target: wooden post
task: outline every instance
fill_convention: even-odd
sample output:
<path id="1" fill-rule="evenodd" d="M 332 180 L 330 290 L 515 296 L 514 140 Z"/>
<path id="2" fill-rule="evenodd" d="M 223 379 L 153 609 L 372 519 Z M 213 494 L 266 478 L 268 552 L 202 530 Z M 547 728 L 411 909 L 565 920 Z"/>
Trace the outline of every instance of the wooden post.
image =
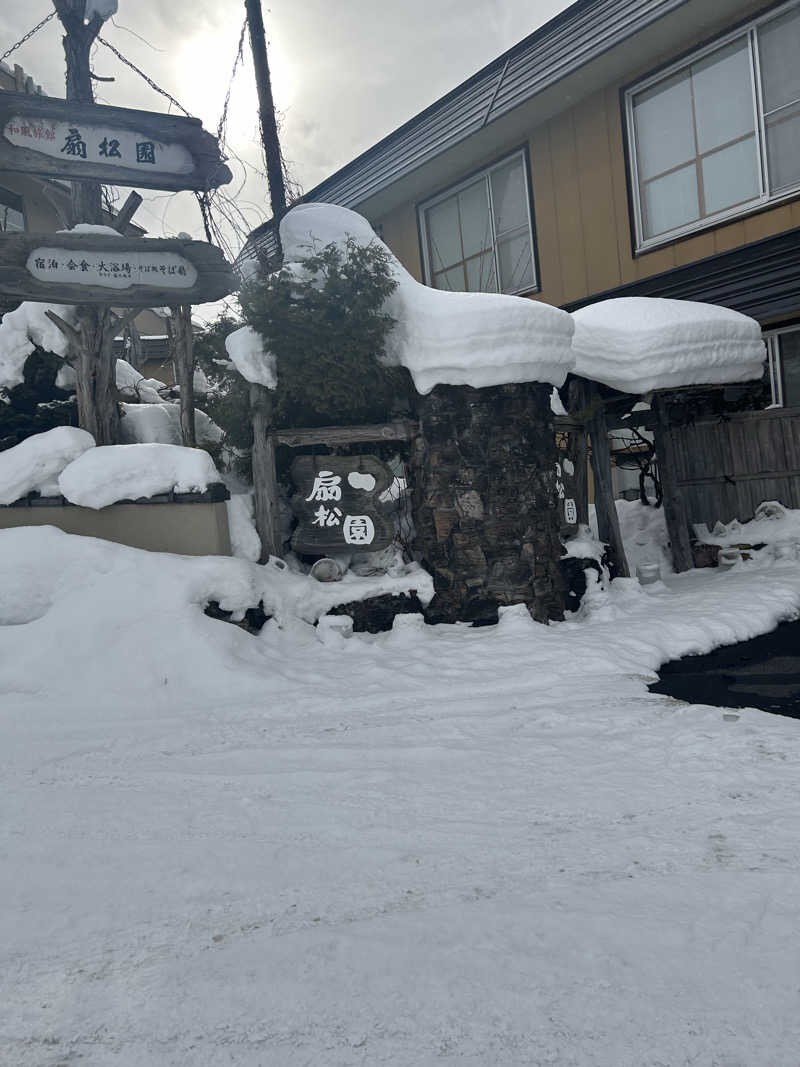
<path id="1" fill-rule="evenodd" d="M 264 386 L 250 384 L 250 404 L 254 438 L 252 451 L 255 521 L 261 544 L 260 562 L 265 563 L 270 555 L 280 556 L 282 548 L 279 517 L 277 479 L 275 465 L 275 444 L 272 429 L 272 413 L 273 399 L 271 393 Z"/>
<path id="2" fill-rule="evenodd" d="M 595 504 L 599 539 L 608 545 L 612 577 L 630 577 L 630 572 L 622 540 L 614 497 L 607 420 L 603 402 L 596 390 L 592 389 L 589 394 L 590 414 L 586 424 L 591 438 L 591 459 L 595 485 Z"/>
<path id="3" fill-rule="evenodd" d="M 568 411 L 575 414 L 575 428 L 569 431 L 568 457 L 574 466 L 574 490 L 579 524 L 588 525 L 589 521 L 588 500 L 588 472 L 589 452 L 583 410 L 585 406 L 584 390 L 581 380 L 573 377 L 568 384 Z"/>
<path id="4" fill-rule="evenodd" d="M 663 496 L 663 505 L 670 542 L 673 565 L 677 573 L 694 568 L 694 562 L 689 534 L 689 526 L 682 494 L 676 478 L 677 468 L 673 441 L 669 429 L 668 411 L 663 396 L 657 393 L 653 399 L 653 407 L 656 415 L 655 436 L 655 448 Z"/>
<path id="5" fill-rule="evenodd" d="M 195 407 L 194 400 L 194 372 L 193 339 L 190 304 L 170 307 L 170 317 L 167 323 L 171 354 L 175 369 L 176 382 L 180 390 L 180 420 L 182 443 L 188 447 L 196 447 Z"/>
<path id="6" fill-rule="evenodd" d="M 84 22 L 85 0 L 54 0 L 54 5 L 65 30 L 63 41 L 66 63 L 66 99 L 72 102 L 93 104 L 94 100 L 90 63 L 91 49 L 102 27 L 102 19 L 96 14 L 88 24 Z M 72 182 L 72 226 L 80 222 L 98 224 L 102 223 L 101 186 L 95 182 Z"/>
<path id="7" fill-rule="evenodd" d="M 124 334 L 125 348 L 125 355 L 128 362 L 137 370 L 141 371 L 144 360 L 144 353 L 142 339 L 135 321 L 131 321 L 127 327 Z"/>
<path id="8" fill-rule="evenodd" d="M 116 362 L 113 350 L 114 335 L 110 328 L 112 321 L 116 321 L 108 308 L 80 305 L 76 310 L 77 346 L 73 343 L 77 385 L 78 418 L 81 427 L 94 435 L 97 445 L 117 444 L 120 436 L 120 420 L 115 372 Z M 66 61 L 66 97 L 70 102 L 94 103 L 90 64 L 91 49 L 102 26 L 102 19 L 96 14 L 88 24 L 84 22 L 85 0 L 54 0 L 56 11 L 65 29 L 63 41 Z M 72 226 L 81 222 L 95 224 L 102 223 L 101 186 L 95 182 L 72 182 Z"/>

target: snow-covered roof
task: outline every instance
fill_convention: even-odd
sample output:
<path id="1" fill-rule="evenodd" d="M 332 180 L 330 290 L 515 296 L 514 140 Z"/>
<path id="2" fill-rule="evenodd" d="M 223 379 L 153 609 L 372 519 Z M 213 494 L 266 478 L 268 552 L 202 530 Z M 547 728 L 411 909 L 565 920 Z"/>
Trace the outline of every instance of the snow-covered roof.
<path id="1" fill-rule="evenodd" d="M 576 374 L 628 393 L 642 394 L 655 390 L 702 384 L 723 384 L 761 378 L 766 352 L 759 325 L 755 320 L 730 309 L 700 302 L 644 297 L 623 297 L 592 304 L 573 313 L 575 328 L 573 343 Z"/>

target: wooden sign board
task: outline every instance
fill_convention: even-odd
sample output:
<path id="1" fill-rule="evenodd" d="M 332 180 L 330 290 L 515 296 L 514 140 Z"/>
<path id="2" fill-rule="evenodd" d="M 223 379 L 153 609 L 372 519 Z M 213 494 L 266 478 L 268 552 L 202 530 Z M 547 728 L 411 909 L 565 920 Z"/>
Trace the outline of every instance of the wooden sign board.
<path id="1" fill-rule="evenodd" d="M 17 233 L 0 235 L 0 294 L 36 302 L 71 304 L 99 304 L 117 307 L 142 307 L 181 304 L 196 304 L 218 300 L 234 291 L 239 283 L 219 248 L 203 242 L 178 239 L 134 239 L 95 233 Z"/>
<path id="2" fill-rule="evenodd" d="M 393 473 L 376 456 L 355 456 L 346 457 L 318 456 L 302 456 L 295 459 L 290 472 L 298 491 L 291 501 L 293 511 L 300 521 L 292 539 L 292 549 L 303 554 L 316 555 L 377 551 L 387 547 L 393 542 L 395 534 L 394 525 L 380 497 L 394 481 Z"/>
<path id="3" fill-rule="evenodd" d="M 134 186 L 164 190 L 209 190 L 232 181 L 231 171 L 222 161 L 217 140 L 203 129 L 198 119 L 89 104 L 79 104 L 42 96 L 2 92 L 0 96 L 0 170 L 70 180 L 92 180 L 120 186 Z"/>

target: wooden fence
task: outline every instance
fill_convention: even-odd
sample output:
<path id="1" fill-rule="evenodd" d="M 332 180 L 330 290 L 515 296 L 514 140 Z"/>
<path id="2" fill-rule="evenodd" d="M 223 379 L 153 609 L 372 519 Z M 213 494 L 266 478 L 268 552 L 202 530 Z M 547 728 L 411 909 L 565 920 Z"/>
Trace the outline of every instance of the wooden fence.
<path id="1" fill-rule="evenodd" d="M 735 518 L 745 521 L 751 518 L 758 504 L 766 500 L 777 500 L 791 508 L 800 508 L 800 409 L 777 408 L 764 411 L 733 414 L 725 417 L 699 420 L 691 425 L 670 427 L 666 432 L 667 451 L 687 522 L 713 524 L 718 520 L 726 523 Z"/>

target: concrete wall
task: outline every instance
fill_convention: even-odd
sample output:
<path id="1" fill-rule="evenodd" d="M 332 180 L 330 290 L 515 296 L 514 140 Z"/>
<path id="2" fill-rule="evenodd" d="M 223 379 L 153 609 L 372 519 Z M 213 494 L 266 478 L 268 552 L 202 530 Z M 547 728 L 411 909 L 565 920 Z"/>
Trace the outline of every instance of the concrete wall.
<path id="1" fill-rule="evenodd" d="M 67 533 L 100 538 L 141 549 L 187 555 L 232 555 L 226 504 L 222 502 L 206 503 L 118 504 L 97 510 L 68 505 L 0 507 L 0 530 L 28 526 L 52 525 Z"/>

